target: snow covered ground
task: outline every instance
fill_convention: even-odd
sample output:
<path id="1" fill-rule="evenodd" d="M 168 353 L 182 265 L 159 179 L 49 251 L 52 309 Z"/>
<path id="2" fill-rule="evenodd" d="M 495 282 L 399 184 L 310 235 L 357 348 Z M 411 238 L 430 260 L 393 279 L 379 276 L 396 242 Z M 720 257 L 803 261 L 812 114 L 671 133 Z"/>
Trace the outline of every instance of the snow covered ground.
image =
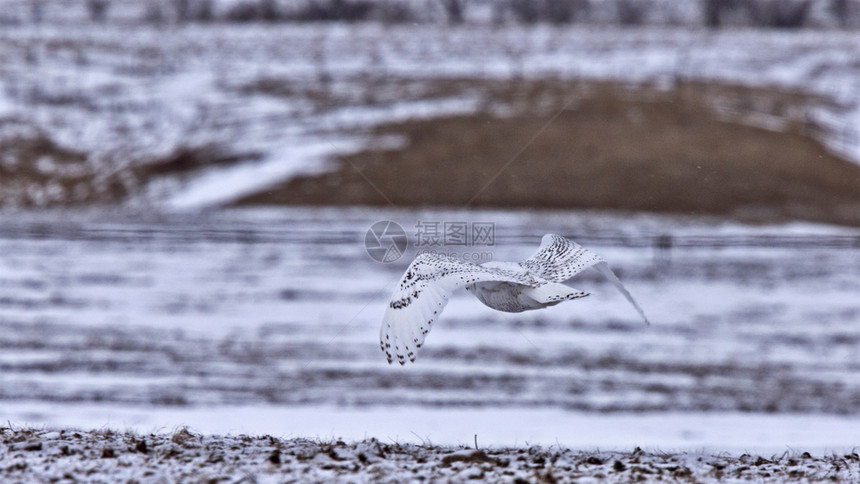
<path id="1" fill-rule="evenodd" d="M 383 404 L 374 407 L 300 406 L 235 406 L 185 407 L 120 406 L 112 404 L 63 404 L 61 411 L 56 404 L 34 401 L 2 404 L 3 414 L 15 417 L 14 425 L 34 425 L 38 428 L 109 429 L 142 433 L 161 433 L 183 426 L 207 435 L 272 435 L 288 438 L 358 441 L 371 437 L 404 443 L 471 446 L 476 437 L 480 445 L 496 447 L 563 446 L 571 449 L 624 451 L 636 446 L 652 451 L 729 453 L 736 456 L 746 453 L 769 456 L 790 452 L 807 452 L 816 456 L 854 452 L 858 447 L 857 430 L 860 426 L 860 416 L 789 414 L 659 412 L 606 414 L 531 408 L 464 408 L 388 407 Z"/>
<path id="2" fill-rule="evenodd" d="M 771 456 L 653 452 L 639 448 L 623 451 L 576 451 L 559 446 L 527 446 L 516 448 L 475 448 L 415 444 L 367 439 L 349 443 L 339 440 L 284 439 L 266 435 L 213 436 L 199 434 L 180 428 L 171 433 L 146 434 L 130 432 L 0 428 L 0 476 L 12 480 L 117 482 L 249 481 L 254 482 L 471 482 L 477 479 L 486 482 L 682 482 L 777 482 L 854 481 L 860 471 L 860 456 L 855 452 L 816 457 L 805 452 L 787 451 Z"/>
<path id="3" fill-rule="evenodd" d="M 202 25 L 184 26 L 71 25 L 6 25 L 0 34 L 0 145 L 22 139 L 47 140 L 83 156 L 83 162 L 66 168 L 72 174 L 90 173 L 96 180 L 90 185 L 35 184 L 4 196 L 3 205 L 48 205 L 56 201 L 83 199 L 94 192 L 109 193 L 116 183 L 137 196 L 134 201 L 184 209 L 221 204 L 296 175 L 324 171 L 332 156 L 395 140 L 376 140 L 369 135 L 374 126 L 397 120 L 472 113 L 485 108 L 486 92 L 474 87 L 439 86 L 440 80 L 505 80 L 549 78 L 609 80 L 671 87 L 683 81 L 721 82 L 798 91 L 818 96 L 820 103 L 803 112 L 774 114 L 751 99 L 746 107 L 749 122 L 778 129 L 787 119 L 803 124 L 812 135 L 849 160 L 860 161 L 860 109 L 857 34 L 849 32 L 697 31 L 674 29 L 643 29 L 523 27 L 450 29 L 432 25 Z M 192 177 L 139 177 L 141 167 L 164 162 L 182 151 L 209 150 L 240 162 L 224 166 L 216 163 Z M 58 162 L 47 153 L 37 164 L 42 173 L 59 172 Z M 6 149 L 0 165 L 13 171 L 23 162 Z M 234 181 L 231 191 L 222 187 L 225 176 Z"/>
<path id="4" fill-rule="evenodd" d="M 391 438 L 401 442 L 470 443 L 475 433 L 484 445 L 558 444 L 575 448 L 628 449 L 635 445 L 672 450 L 711 449 L 718 451 L 776 453 L 792 449 L 817 453 L 849 450 L 856 444 L 860 419 L 860 337 L 856 331 L 860 318 L 860 230 L 814 224 L 746 225 L 714 219 L 558 211 L 539 212 L 336 209 L 273 209 L 166 215 L 67 211 L 7 214 L 0 221 L 0 415 L 14 425 L 130 429 L 150 433 L 189 424 L 196 432 L 269 434 L 291 437 Z M 413 366 L 389 366 L 378 348 L 378 328 L 390 291 L 417 250 L 416 224 L 449 221 L 494 223 L 494 243 L 445 249 L 514 261 L 530 255 L 544 232 L 567 234 L 605 256 L 654 322 L 644 327 L 633 309 L 597 274 L 586 273 L 572 285 L 594 293 L 588 298 L 539 311 L 508 315 L 489 310 L 465 293 L 455 295 Z M 402 260 L 379 264 L 364 251 L 365 234 L 374 222 L 389 219 L 402 224 L 412 245 Z M 666 251 L 655 243 L 668 234 L 674 245 Z"/>

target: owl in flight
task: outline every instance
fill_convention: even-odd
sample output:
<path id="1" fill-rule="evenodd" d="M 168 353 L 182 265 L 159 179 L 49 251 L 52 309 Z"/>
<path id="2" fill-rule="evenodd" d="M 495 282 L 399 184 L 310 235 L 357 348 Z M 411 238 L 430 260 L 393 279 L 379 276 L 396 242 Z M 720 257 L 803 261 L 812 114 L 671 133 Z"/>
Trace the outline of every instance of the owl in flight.
<path id="1" fill-rule="evenodd" d="M 496 310 L 513 313 L 553 306 L 561 302 L 585 297 L 590 294 L 567 286 L 563 282 L 590 267 L 595 268 L 614 285 L 635 308 L 645 321 L 650 324 L 642 309 L 601 257 L 574 242 L 555 234 L 543 235 L 540 247 L 531 257 L 521 262 L 507 262 L 493 261 L 478 265 L 439 254 L 420 254 L 409 266 L 394 292 L 384 315 L 380 333 L 380 345 L 390 364 L 396 359 L 402 366 L 407 360 L 414 361 L 418 350 L 423 344 L 426 336 L 456 289 L 463 287 L 484 304 Z"/>

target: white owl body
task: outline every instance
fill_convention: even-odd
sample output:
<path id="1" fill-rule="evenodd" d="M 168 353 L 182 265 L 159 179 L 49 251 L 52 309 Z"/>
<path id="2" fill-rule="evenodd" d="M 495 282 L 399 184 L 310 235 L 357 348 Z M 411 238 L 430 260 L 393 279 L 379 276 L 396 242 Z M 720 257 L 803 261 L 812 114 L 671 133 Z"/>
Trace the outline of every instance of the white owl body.
<path id="1" fill-rule="evenodd" d="M 465 289 L 471 293 L 480 301 L 487 306 L 494 309 L 505 312 L 516 313 L 532 309 L 539 309 L 545 307 L 523 293 L 529 286 L 505 282 L 482 282 L 466 286 Z"/>
<path id="2" fill-rule="evenodd" d="M 479 282 L 467 285 L 465 289 L 471 293 L 480 301 L 488 307 L 501 311 L 515 313 L 545 307 L 523 293 L 530 285 L 500 281 L 488 281 L 486 282 Z M 485 268 L 508 271 L 533 280 L 532 284 L 538 284 L 545 281 L 540 280 L 527 273 L 529 272 L 517 263 L 509 262 L 492 261 L 480 265 Z"/>

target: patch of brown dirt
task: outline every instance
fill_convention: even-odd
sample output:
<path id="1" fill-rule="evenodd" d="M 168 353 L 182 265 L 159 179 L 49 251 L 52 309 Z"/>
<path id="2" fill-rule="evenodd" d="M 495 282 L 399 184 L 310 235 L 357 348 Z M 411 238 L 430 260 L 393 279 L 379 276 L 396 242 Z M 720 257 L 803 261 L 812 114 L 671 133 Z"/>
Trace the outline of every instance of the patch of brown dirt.
<path id="1" fill-rule="evenodd" d="M 588 208 L 727 215 L 756 220 L 795 218 L 860 226 L 860 167 L 835 156 L 805 134 L 808 127 L 801 122 L 810 99 L 798 94 L 731 86 L 684 84 L 672 91 L 607 84 L 570 83 L 544 80 L 490 88 L 487 105 L 507 105 L 513 114 L 502 117 L 485 111 L 478 114 L 390 124 L 378 128 L 375 134 L 404 136 L 408 142 L 403 149 L 368 151 L 342 158 L 337 172 L 297 178 L 241 200 L 241 204 L 465 206 Z M 748 125 L 751 115 L 764 114 L 784 122 L 781 133 Z"/>
<path id="2" fill-rule="evenodd" d="M 49 138 L 39 133 L 31 133 L 0 141 L 0 202 L 0 206 L 25 207 L 42 207 L 65 204 L 84 203 L 95 199 L 108 200 L 116 198 L 121 187 L 106 179 L 93 183 L 94 176 L 84 154 L 60 147 Z"/>
<path id="3" fill-rule="evenodd" d="M 180 180 L 196 175 L 199 170 L 213 166 L 228 165 L 259 158 L 257 153 L 232 154 L 219 146 L 181 147 L 163 158 L 140 164 L 130 164 L 112 169 L 106 166 L 89 163 L 85 153 L 74 151 L 60 146 L 45 134 L 34 131 L 0 141 L 0 207 L 33 208 L 118 203 L 139 192 L 146 183 L 155 179 L 168 176 Z"/>

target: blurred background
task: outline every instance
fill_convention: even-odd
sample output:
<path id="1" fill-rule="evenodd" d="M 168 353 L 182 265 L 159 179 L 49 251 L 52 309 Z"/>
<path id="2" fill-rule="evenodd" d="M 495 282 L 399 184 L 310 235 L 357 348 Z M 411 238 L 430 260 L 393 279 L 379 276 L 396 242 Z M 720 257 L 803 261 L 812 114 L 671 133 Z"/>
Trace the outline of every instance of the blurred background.
<path id="1" fill-rule="evenodd" d="M 785 445 L 852 448 L 860 414 L 860 16 L 858 0 L 94 0 L 5 0 L 0 15 L 0 417 L 18 423 L 154 429 L 188 424 L 201 431 L 468 441 L 479 431 L 489 444 L 523 443 L 784 449 Z M 464 293 L 454 297 L 414 366 L 390 368 L 378 348 L 378 326 L 391 291 L 415 252 L 432 249 L 472 260 L 522 260 L 548 231 L 571 237 L 606 257 L 655 323 L 647 328 L 609 285 L 591 273 L 572 283 L 595 294 L 585 300 L 518 315 L 494 313 Z M 372 224 L 390 219 L 405 229 L 409 248 L 385 264 L 366 251 Z M 492 228 L 492 238 L 473 236 L 475 227 Z M 391 233 L 380 233 L 374 243 L 392 246 Z"/>

